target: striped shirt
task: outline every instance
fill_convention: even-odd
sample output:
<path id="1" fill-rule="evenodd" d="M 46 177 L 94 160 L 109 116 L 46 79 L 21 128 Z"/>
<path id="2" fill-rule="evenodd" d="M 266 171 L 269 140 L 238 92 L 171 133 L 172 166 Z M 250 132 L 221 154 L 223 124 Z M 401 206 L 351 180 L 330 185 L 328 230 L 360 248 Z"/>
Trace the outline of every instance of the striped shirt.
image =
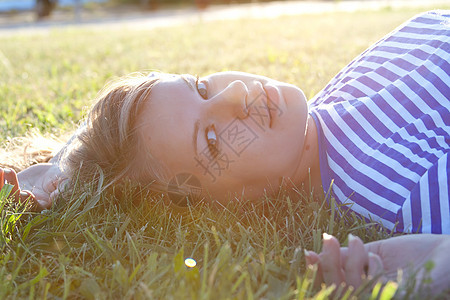
<path id="1" fill-rule="evenodd" d="M 450 11 L 432 11 L 415 17 L 392 32 L 365 51 L 336 75 L 331 81 L 309 104 L 310 113 L 314 119 L 318 129 L 321 178 L 325 193 L 331 187 L 332 194 L 338 202 L 365 219 L 379 222 L 386 228 L 399 232 L 450 233 L 450 210 L 449 206 L 450 162 Z"/>

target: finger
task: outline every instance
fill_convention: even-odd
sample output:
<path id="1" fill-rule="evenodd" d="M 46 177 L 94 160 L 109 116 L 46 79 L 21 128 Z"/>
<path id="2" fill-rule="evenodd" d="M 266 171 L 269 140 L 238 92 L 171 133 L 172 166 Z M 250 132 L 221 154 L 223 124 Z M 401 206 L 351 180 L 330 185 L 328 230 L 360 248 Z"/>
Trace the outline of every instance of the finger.
<path id="1" fill-rule="evenodd" d="M 34 195 L 31 191 L 25 190 L 21 191 L 20 190 L 19 196 L 20 202 L 23 203 L 28 200 L 32 200 L 36 198 L 35 197 Z"/>
<path id="2" fill-rule="evenodd" d="M 29 208 L 34 211 L 37 207 L 39 204 L 34 194 L 30 191 L 26 190 L 23 190 L 19 192 L 19 203 L 24 204 L 26 204 L 30 205 Z"/>
<path id="3" fill-rule="evenodd" d="M 304 253 L 307 266 L 308 265 L 313 265 L 318 263 L 319 262 L 319 258 L 318 254 L 312 251 L 307 251 L 305 248 Z"/>
<path id="4" fill-rule="evenodd" d="M 43 190 L 47 193 L 49 194 L 57 189 L 58 182 L 58 178 L 54 177 L 43 185 Z"/>
<path id="5" fill-rule="evenodd" d="M 37 199 L 35 195 L 31 192 L 27 190 L 25 190 L 20 192 L 20 203 L 26 203 L 28 200 L 28 203 L 32 206 L 30 207 L 31 211 L 39 212 L 45 209 L 49 209 L 51 206 L 52 202 L 49 200 L 45 200 Z"/>
<path id="6" fill-rule="evenodd" d="M 55 191 L 56 190 L 60 189 L 60 190 L 64 188 L 67 184 L 68 179 L 67 178 L 56 175 L 57 176 L 53 176 L 51 180 L 50 180 L 43 185 L 43 190 L 47 193 L 49 194 Z"/>
<path id="7" fill-rule="evenodd" d="M 60 178 L 57 184 L 57 188 L 56 188 L 55 192 L 59 193 L 57 194 L 64 192 L 68 189 L 70 182 L 69 178 L 63 177 L 61 178 Z"/>
<path id="8" fill-rule="evenodd" d="M 317 288 L 320 287 L 320 286 L 323 281 L 323 277 L 322 270 L 319 263 L 320 259 L 318 254 L 312 251 L 308 251 L 305 249 L 304 251 L 306 263 L 308 268 L 313 272 L 314 268 L 316 268 L 316 270 L 315 277 L 313 273 L 310 273 L 313 276 L 309 279 L 313 279 L 313 286 Z"/>
<path id="9" fill-rule="evenodd" d="M 46 209 L 50 209 L 51 207 L 51 202 L 47 201 L 40 200 L 36 200 L 36 203 L 34 207 L 33 206 L 33 211 L 38 212 L 40 212 Z"/>
<path id="10" fill-rule="evenodd" d="M 384 268 L 383 263 L 379 255 L 374 254 L 376 253 L 369 252 L 368 255 L 368 276 L 374 278 L 381 275 L 384 271 Z"/>
<path id="11" fill-rule="evenodd" d="M 35 210 L 40 212 L 41 211 L 45 209 L 50 209 L 52 205 L 53 202 L 51 198 L 44 200 L 38 199 L 37 201 L 37 205 L 35 209 Z"/>
<path id="12" fill-rule="evenodd" d="M 358 288 L 362 284 L 363 275 L 366 276 L 368 265 L 368 255 L 366 251 L 363 243 L 360 238 L 356 237 L 349 233 L 348 240 L 348 257 L 345 264 L 345 277 L 348 285 Z"/>
<path id="13" fill-rule="evenodd" d="M 11 193 L 14 197 L 15 201 L 19 201 L 20 196 L 19 195 L 19 190 L 20 192 L 17 175 L 15 171 L 10 169 L 4 169 L 4 180 L 5 180 L 10 184 L 13 186 Z"/>
<path id="14" fill-rule="evenodd" d="M 66 178 L 63 178 L 59 179 L 57 184 L 56 189 L 51 192 L 46 202 L 46 206 L 45 209 L 49 209 L 52 205 L 54 203 L 55 203 L 58 198 L 63 192 L 67 191 L 69 184 L 70 181 Z"/>
<path id="15" fill-rule="evenodd" d="M 380 256 L 372 252 L 369 252 L 368 255 L 369 259 L 368 268 L 368 277 L 367 275 L 368 282 L 367 282 L 370 286 L 371 289 L 379 282 L 383 284 L 389 281 L 388 280 L 387 278 L 384 274 L 384 270 L 383 263 Z"/>
<path id="16" fill-rule="evenodd" d="M 51 193 L 50 193 L 49 197 L 49 201 L 47 201 L 51 203 L 50 204 L 54 202 L 59 196 L 60 194 L 60 190 L 56 189 L 58 190 L 56 190 Z"/>
<path id="17" fill-rule="evenodd" d="M 0 190 L 3 188 L 5 179 L 4 178 L 4 172 L 3 168 L 0 167 Z"/>
<path id="18" fill-rule="evenodd" d="M 340 245 L 336 238 L 325 233 L 323 235 L 323 244 L 322 251 L 319 255 L 320 261 L 320 265 L 323 275 L 324 281 L 327 285 L 336 284 L 336 286 L 340 285 L 345 279 L 341 264 L 340 257 Z"/>
<path id="19" fill-rule="evenodd" d="M 348 247 L 342 247 L 340 248 L 341 256 L 341 265 L 344 270 L 345 263 L 346 264 L 348 256 Z"/>

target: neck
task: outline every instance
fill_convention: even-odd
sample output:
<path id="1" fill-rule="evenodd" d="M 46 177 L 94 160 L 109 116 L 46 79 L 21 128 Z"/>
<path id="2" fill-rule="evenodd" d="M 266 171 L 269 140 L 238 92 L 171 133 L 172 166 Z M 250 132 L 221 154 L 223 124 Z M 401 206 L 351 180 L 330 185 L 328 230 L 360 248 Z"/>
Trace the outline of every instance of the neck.
<path id="1" fill-rule="evenodd" d="M 319 156 L 318 137 L 316 124 L 310 114 L 308 116 L 306 131 L 305 136 L 305 140 L 299 163 L 293 177 L 293 183 L 299 190 L 303 190 L 309 195 L 313 195 L 313 199 L 318 199 L 324 195 L 322 186 L 320 170 Z"/>

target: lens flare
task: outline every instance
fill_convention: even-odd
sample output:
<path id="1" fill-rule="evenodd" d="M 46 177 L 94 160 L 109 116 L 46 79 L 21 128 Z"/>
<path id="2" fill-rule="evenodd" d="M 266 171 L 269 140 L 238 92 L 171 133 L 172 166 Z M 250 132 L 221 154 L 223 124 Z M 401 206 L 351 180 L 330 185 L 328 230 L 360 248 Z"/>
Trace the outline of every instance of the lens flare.
<path id="1" fill-rule="evenodd" d="M 185 261 L 185 265 L 190 268 L 191 268 L 195 267 L 197 263 L 196 262 L 194 259 L 190 258 L 186 258 Z"/>

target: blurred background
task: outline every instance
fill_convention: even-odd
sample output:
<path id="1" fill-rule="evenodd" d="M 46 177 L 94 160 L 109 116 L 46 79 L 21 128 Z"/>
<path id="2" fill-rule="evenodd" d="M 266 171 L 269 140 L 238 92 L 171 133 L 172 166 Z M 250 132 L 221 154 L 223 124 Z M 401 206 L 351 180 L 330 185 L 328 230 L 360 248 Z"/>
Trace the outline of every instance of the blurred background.
<path id="1" fill-rule="evenodd" d="M 195 12 L 202 11 L 212 7 L 221 9 L 238 4 L 256 4 L 274 2 L 298 2 L 294 1 L 252 0 L 0 0 L 0 27 L 7 27 L 36 22 L 45 23 L 52 22 L 86 22 L 108 18 L 114 18 L 133 17 L 147 15 L 153 15 L 170 14 L 176 11 L 181 12 Z M 301 2 L 341 2 L 341 0 L 313 0 Z"/>
<path id="2" fill-rule="evenodd" d="M 253 15 L 257 17 L 266 17 L 304 13 L 322 13 L 328 11 L 352 11 L 363 9 L 377 9 L 381 7 L 418 6 L 449 3 L 450 0 L 296 0 L 280 0 L 276 1 L 270 0 L 0 0 L 0 29 L 24 26 L 74 24 L 96 22 L 104 20 L 111 21 L 142 17 L 152 17 L 156 19 L 160 17 L 191 15 L 201 13 L 207 19 L 236 19 Z"/>
<path id="3" fill-rule="evenodd" d="M 164 17 L 183 14 L 191 14 L 201 12 L 213 7 L 213 10 L 221 9 L 233 6 L 233 4 L 256 4 L 274 2 L 269 0 L 0 0 L 0 29 L 16 28 L 25 26 L 30 27 L 53 25 L 60 25 L 89 23 L 101 21 L 110 21 L 134 18 L 151 17 Z"/>
<path id="4" fill-rule="evenodd" d="M 75 14 L 80 13 L 82 9 L 109 9 L 113 8 L 118 9 L 127 7 L 130 10 L 133 6 L 135 9 L 154 10 L 172 8 L 181 8 L 194 7 L 198 9 L 204 9 L 211 5 L 230 4 L 264 2 L 270 2 L 270 0 L 0 0 L 0 13 L 17 14 L 21 12 L 34 12 L 37 21 L 50 16 L 56 10 L 73 10 Z"/>

